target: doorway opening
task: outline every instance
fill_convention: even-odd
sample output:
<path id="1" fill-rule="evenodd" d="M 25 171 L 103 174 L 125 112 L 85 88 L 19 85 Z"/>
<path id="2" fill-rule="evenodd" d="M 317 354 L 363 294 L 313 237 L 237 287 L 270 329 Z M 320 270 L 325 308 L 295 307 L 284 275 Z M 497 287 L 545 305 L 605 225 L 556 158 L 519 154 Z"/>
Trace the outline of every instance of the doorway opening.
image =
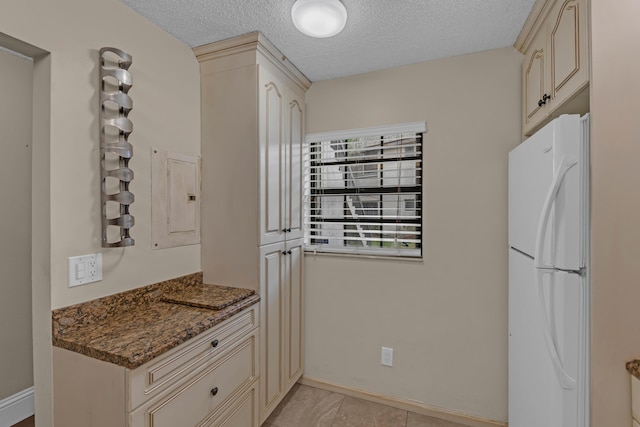
<path id="1" fill-rule="evenodd" d="M 0 32 L 0 84 L 3 95 L 0 104 L 0 128 L 2 133 L 0 163 L 2 208 L 0 206 L 0 237 L 3 243 L 0 252 L 4 282 L 0 288 L 0 304 L 1 308 L 0 337 L 7 345 L 0 356 L 0 369 L 8 369 L 8 373 L 2 372 L 3 381 L 0 387 L 0 425 L 13 425 L 36 413 L 37 426 L 52 426 L 51 317 L 50 265 L 50 124 L 51 68 L 50 54 L 44 50 Z"/>

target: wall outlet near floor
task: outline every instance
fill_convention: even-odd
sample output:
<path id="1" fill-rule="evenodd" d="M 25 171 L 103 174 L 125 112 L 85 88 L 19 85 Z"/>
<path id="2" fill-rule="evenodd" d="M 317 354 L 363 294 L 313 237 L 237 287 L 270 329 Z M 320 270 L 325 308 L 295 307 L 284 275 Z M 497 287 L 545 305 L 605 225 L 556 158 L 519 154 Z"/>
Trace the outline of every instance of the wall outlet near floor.
<path id="1" fill-rule="evenodd" d="M 381 363 L 382 365 L 392 367 L 393 365 L 393 350 L 392 348 L 382 347 L 381 356 Z"/>
<path id="2" fill-rule="evenodd" d="M 72 287 L 86 284 L 103 280 L 102 279 L 102 253 L 71 257 L 68 258 L 68 287 Z"/>

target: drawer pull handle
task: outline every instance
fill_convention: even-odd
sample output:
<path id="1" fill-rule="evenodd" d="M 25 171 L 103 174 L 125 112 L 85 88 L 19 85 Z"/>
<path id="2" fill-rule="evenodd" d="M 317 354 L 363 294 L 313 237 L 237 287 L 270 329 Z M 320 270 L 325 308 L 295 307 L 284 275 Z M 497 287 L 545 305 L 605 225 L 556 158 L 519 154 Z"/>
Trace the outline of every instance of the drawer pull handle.
<path id="1" fill-rule="evenodd" d="M 211 389 L 211 394 L 212 396 L 216 396 L 218 392 L 218 388 L 217 387 L 213 387 L 215 388 Z"/>
<path id="2" fill-rule="evenodd" d="M 219 341 L 216 339 L 212 341 L 211 344 L 212 347 L 215 348 L 218 346 Z"/>

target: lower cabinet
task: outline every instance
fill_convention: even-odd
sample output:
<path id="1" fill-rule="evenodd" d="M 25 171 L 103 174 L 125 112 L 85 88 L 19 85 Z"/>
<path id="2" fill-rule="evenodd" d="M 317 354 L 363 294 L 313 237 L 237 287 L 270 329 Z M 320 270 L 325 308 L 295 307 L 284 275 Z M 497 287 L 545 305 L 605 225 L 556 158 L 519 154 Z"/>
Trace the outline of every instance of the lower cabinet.
<path id="1" fill-rule="evenodd" d="M 165 427 L 209 425 L 210 421 L 218 418 L 220 409 L 225 402 L 229 402 L 231 397 L 256 380 L 256 372 L 254 364 L 257 354 L 257 333 L 255 332 L 233 346 L 230 350 L 213 361 L 186 382 L 155 399 L 150 400 L 130 414 L 130 425 L 143 427 Z"/>
<path id="2" fill-rule="evenodd" d="M 54 424 L 68 427 L 220 427 L 259 427 L 258 396 L 259 352 L 259 310 L 257 304 L 213 328 L 137 368 L 132 370 L 54 347 Z"/>
<path id="3" fill-rule="evenodd" d="M 260 250 L 261 263 L 260 272 L 261 317 L 260 400 L 260 422 L 264 422 L 270 414 L 302 375 L 304 358 L 303 323 L 303 239 L 289 241 L 262 246 Z"/>

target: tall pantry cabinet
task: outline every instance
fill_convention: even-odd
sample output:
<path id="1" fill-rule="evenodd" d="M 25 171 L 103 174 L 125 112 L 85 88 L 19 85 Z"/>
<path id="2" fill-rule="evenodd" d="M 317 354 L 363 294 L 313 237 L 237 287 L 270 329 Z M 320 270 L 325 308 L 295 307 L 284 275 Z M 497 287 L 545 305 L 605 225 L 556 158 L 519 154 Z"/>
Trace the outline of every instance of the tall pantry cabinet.
<path id="1" fill-rule="evenodd" d="M 310 85 L 309 80 L 258 32 L 195 48 L 201 71 L 202 137 L 202 268 L 205 282 L 256 289 L 261 298 L 259 395 L 260 419 L 262 424 L 303 373 L 303 169 L 302 155 L 304 136 L 305 93 Z"/>

